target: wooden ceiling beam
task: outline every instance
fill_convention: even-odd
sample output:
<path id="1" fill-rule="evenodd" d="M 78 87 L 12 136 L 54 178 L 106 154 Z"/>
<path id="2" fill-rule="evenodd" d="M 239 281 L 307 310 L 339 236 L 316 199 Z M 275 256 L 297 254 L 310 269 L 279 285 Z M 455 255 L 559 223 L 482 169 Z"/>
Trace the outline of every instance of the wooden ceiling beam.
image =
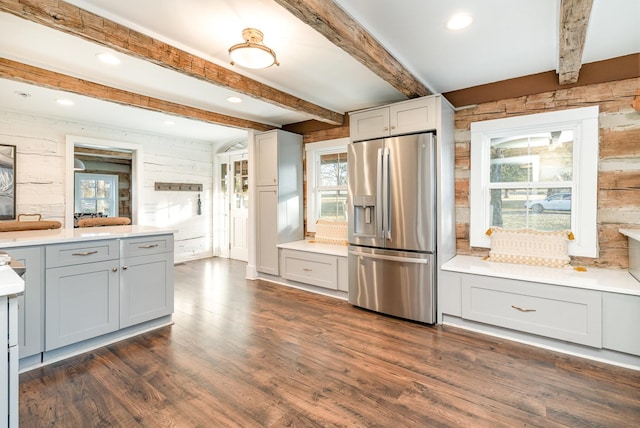
<path id="1" fill-rule="evenodd" d="M 416 78 L 364 28 L 333 1 L 321 0 L 274 0 L 303 22 L 315 29 L 333 43 L 339 47 L 409 98 L 414 98 L 432 94 L 429 90 Z"/>
<path id="2" fill-rule="evenodd" d="M 286 109 L 300 112 L 320 121 L 340 126 L 344 120 L 344 115 L 327 109 L 266 85 L 141 33 L 60 0 L 13 0 L 0 2 L 0 10 L 42 25 L 73 35 L 137 58 L 145 60 L 166 68 L 246 95 Z"/>
<path id="3" fill-rule="evenodd" d="M 577 83 L 582 63 L 582 59 L 587 31 L 593 0 L 561 0 L 559 39 L 559 82 L 561 85 Z"/>
<path id="4" fill-rule="evenodd" d="M 150 97 L 95 83 L 58 73 L 17 62 L 0 57 L 0 78 L 23 82 L 52 89 L 65 91 L 127 106 L 141 108 L 147 110 L 201 121 L 214 124 L 239 128 L 253 129 L 259 131 L 264 131 L 276 128 L 275 126 L 229 116 Z"/>

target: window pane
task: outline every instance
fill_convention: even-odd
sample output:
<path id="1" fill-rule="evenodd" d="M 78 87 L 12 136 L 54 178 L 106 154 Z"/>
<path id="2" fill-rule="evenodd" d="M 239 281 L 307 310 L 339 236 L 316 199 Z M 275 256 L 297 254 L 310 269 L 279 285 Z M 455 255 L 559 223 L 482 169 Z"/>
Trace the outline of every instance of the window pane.
<path id="1" fill-rule="evenodd" d="M 109 198 L 111 195 L 111 181 L 97 180 L 97 184 L 96 195 L 97 198 Z"/>
<path id="2" fill-rule="evenodd" d="M 334 191 L 319 191 L 320 207 L 320 213 L 319 218 L 324 220 L 339 221 L 346 221 L 345 209 L 346 207 L 347 191 L 343 190 L 338 190 Z"/>
<path id="3" fill-rule="evenodd" d="M 80 184 L 81 190 L 81 198 L 94 198 L 96 193 L 95 192 L 95 180 L 81 180 Z"/>
<path id="4" fill-rule="evenodd" d="M 569 130 L 521 136 L 491 139 L 491 162 L 490 181 L 494 183 L 521 182 L 533 182 L 544 181 L 553 182 L 570 181 L 574 178 L 572 173 L 573 165 L 573 131 Z"/>
<path id="5" fill-rule="evenodd" d="M 81 203 L 81 212 L 84 213 L 96 213 L 96 201 L 94 200 L 82 200 Z"/>
<path id="6" fill-rule="evenodd" d="M 571 189 L 491 189 L 490 210 L 491 226 L 497 226 L 507 228 L 530 228 L 540 230 L 571 230 Z"/>
<path id="7" fill-rule="evenodd" d="M 347 162 L 346 153 L 340 153 L 324 154 L 320 156 L 320 167 L 319 186 L 321 187 L 334 186 L 346 186 L 347 182 Z"/>
<path id="8" fill-rule="evenodd" d="M 109 200 L 101 199 L 96 200 L 97 206 L 97 212 L 109 216 L 111 215 L 110 211 L 110 207 Z"/>

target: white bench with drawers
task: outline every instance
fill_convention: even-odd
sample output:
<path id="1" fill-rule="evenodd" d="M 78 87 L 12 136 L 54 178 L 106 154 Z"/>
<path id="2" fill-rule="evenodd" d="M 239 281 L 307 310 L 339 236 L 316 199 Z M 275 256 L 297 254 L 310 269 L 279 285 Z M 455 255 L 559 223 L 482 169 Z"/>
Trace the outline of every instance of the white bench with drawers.
<path id="1" fill-rule="evenodd" d="M 486 261 L 479 257 L 467 256 L 457 256 L 443 265 L 438 290 L 438 321 L 443 324 L 469 329 L 567 353 L 629 367 L 640 370 L 640 283 L 626 270 L 605 269 L 588 267 L 585 272 L 571 268 L 551 268 Z"/>

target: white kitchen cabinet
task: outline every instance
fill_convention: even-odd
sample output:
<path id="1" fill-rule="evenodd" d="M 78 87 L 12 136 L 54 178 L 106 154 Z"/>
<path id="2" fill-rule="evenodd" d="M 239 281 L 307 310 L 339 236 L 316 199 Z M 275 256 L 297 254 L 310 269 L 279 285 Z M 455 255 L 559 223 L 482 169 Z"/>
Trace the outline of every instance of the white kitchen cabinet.
<path id="1" fill-rule="evenodd" d="M 272 131 L 265 133 L 255 135 L 255 155 L 257 168 L 256 169 L 256 186 L 274 186 L 278 184 L 278 133 Z"/>
<path id="2" fill-rule="evenodd" d="M 640 296 L 634 296 L 622 294 L 610 293 L 603 293 L 603 347 L 609 349 L 634 355 L 640 356 L 640 317 Z"/>
<path id="3" fill-rule="evenodd" d="M 173 289 L 173 234 L 96 241 L 83 241 L 46 246 L 45 303 L 45 351 L 49 351 L 147 321 L 171 314 L 174 308 Z"/>
<path id="4" fill-rule="evenodd" d="M 119 328 L 119 258 L 114 258 L 110 260 L 87 263 L 79 263 L 59 267 L 47 268 L 45 276 L 45 351 L 49 351 L 74 343 L 115 331 Z M 47 247 L 47 256 L 50 251 L 55 251 L 57 246 Z M 90 246 L 85 251 L 94 251 Z"/>
<path id="5" fill-rule="evenodd" d="M 277 186 L 263 186 L 257 188 L 257 203 L 256 208 L 258 213 L 256 227 L 257 236 L 256 243 L 256 269 L 260 272 L 274 275 L 278 275 L 278 254 L 276 246 L 278 242 L 278 203 Z"/>
<path id="6" fill-rule="evenodd" d="M 5 296 L 0 296 L 0 335 L 2 342 L 0 349 L 4 357 L 0 359 L 0 398 L 0 413 L 2 420 L 0 427 L 18 427 L 19 405 L 18 407 L 19 391 L 18 360 L 18 298 L 14 295 Z"/>
<path id="7" fill-rule="evenodd" d="M 321 287 L 334 290 L 338 290 L 338 257 L 330 255 L 285 249 L 280 249 L 281 269 L 282 277 L 288 279 Z"/>
<path id="8" fill-rule="evenodd" d="M 275 130 L 255 135 L 256 189 L 257 209 L 256 240 L 256 268 L 258 272 L 274 275 L 279 275 L 278 251 L 277 244 L 303 239 L 303 215 L 302 136 L 280 130 Z"/>
<path id="9" fill-rule="evenodd" d="M 436 97 L 429 96 L 397 103 L 387 106 L 358 111 L 350 114 L 350 136 L 352 141 L 360 141 L 370 139 L 421 132 L 436 129 L 437 125 L 436 108 Z"/>
<path id="10" fill-rule="evenodd" d="M 25 284 L 25 292 L 17 297 L 19 310 L 18 315 L 18 334 L 19 356 L 22 358 L 37 354 L 43 351 L 44 343 L 44 272 L 43 249 L 40 245 L 33 247 L 27 247 L 13 248 L 9 250 L 10 255 L 25 266 L 26 271 L 23 277 Z"/>
<path id="11" fill-rule="evenodd" d="M 553 338 L 595 347 L 602 347 L 602 312 L 601 293 L 597 291 L 555 286 L 551 285 L 480 276 L 462 275 L 461 301 L 462 318 Z"/>
<path id="12" fill-rule="evenodd" d="M 122 258 L 120 276 L 120 328 L 124 328 L 163 316 L 171 314 L 174 308 L 174 297 L 173 276 L 174 272 L 173 247 L 173 235 L 125 239 L 121 240 Z"/>

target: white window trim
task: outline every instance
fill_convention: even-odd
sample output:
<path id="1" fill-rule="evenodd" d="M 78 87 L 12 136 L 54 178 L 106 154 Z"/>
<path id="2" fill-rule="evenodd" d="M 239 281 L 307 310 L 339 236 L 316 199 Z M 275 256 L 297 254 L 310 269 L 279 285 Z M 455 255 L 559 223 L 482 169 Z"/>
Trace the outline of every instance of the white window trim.
<path id="1" fill-rule="evenodd" d="M 305 144 L 306 160 L 306 174 L 307 182 L 306 197 L 307 205 L 306 209 L 307 227 L 307 231 L 312 232 L 316 232 L 317 210 L 317 201 L 316 194 L 318 185 L 317 178 L 319 155 L 344 151 L 346 154 L 349 138 L 345 138 L 335 139 L 312 143 Z"/>
<path id="2" fill-rule="evenodd" d="M 533 133 L 552 128 L 573 128 L 575 141 L 573 148 L 573 177 L 574 189 L 572 193 L 572 228 L 575 238 L 569 245 L 569 255 L 598 258 L 597 213 L 597 187 L 599 152 L 599 129 L 598 124 L 599 106 L 594 106 L 567 110 L 542 113 L 471 123 L 471 163 L 470 186 L 470 246 L 476 247 L 490 248 L 491 240 L 485 233 L 490 226 L 490 196 L 489 181 L 490 139 L 513 134 Z"/>

